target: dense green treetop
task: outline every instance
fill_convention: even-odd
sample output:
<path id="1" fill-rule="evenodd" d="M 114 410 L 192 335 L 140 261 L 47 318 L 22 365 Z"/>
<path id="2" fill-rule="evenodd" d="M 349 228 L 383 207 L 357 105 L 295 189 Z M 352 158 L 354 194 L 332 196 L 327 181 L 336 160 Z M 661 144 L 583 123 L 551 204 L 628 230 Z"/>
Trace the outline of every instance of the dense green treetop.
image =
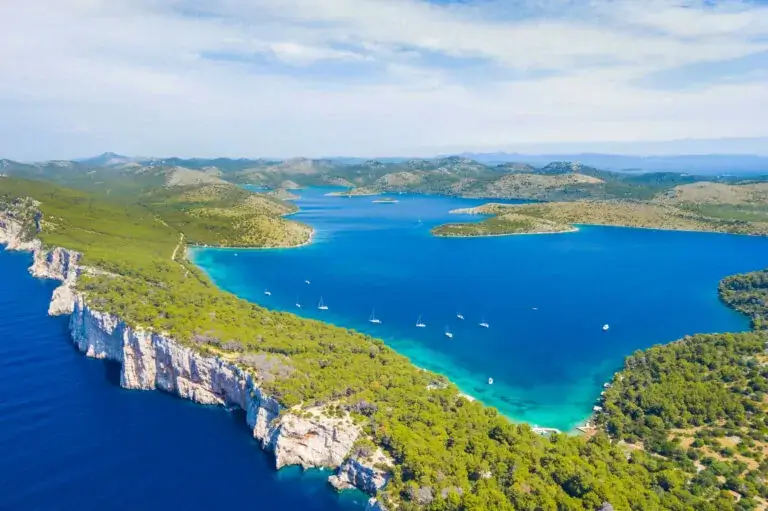
<path id="1" fill-rule="evenodd" d="M 270 311 L 217 289 L 201 271 L 183 258 L 171 259 L 182 233 L 192 238 L 209 229 L 207 221 L 187 212 L 188 199 L 139 195 L 134 201 L 109 199 L 40 182 L 0 178 L 0 210 L 13 208 L 17 197 L 32 197 L 39 202 L 41 231 L 35 234 L 48 246 L 60 246 L 83 252 L 83 263 L 110 272 L 82 277 L 77 285 L 95 308 L 120 315 L 128 324 L 167 332 L 192 348 L 228 359 L 251 372 L 262 387 L 297 414 L 302 407 L 321 406 L 327 414 L 350 413 L 373 443 L 383 448 L 395 462 L 393 477 L 379 498 L 401 510 L 596 510 L 608 501 L 616 510 L 716 510 L 737 508 L 734 499 L 717 491 L 697 491 L 698 480 L 689 467 L 673 457 L 660 457 L 641 450 L 629 451 L 602 433 L 587 439 L 561 434 L 545 437 L 534 434 L 528 425 L 512 423 L 493 409 L 461 397 L 457 388 L 441 376 L 419 369 L 378 340 L 355 332 L 286 313 Z M 753 371 L 763 371 L 758 364 L 744 365 L 753 355 L 756 341 L 748 334 L 728 337 L 742 355 L 721 359 L 735 363 L 732 377 L 745 397 L 726 411 L 736 424 L 749 424 L 755 414 L 748 405 L 759 390 L 745 387 Z M 708 413 L 715 418 L 723 416 L 716 408 L 719 394 L 713 391 L 711 382 L 702 382 Z M 196 195 L 195 208 L 223 209 L 220 194 L 207 199 L 205 193 Z M 680 411 L 688 402 L 677 392 L 674 403 Z M 641 435 L 642 431 L 620 421 L 628 434 Z M 280 210 L 263 214 L 283 223 Z M 715 377 L 732 378 L 725 365 Z M 186 213 L 181 221 L 175 215 L 177 208 Z M 646 377 L 641 389 L 653 383 Z M 694 420 L 683 413 L 686 425 Z"/>
<path id="2" fill-rule="evenodd" d="M 691 478 L 691 493 L 704 496 L 720 495 L 723 501 L 739 499 L 736 507 L 743 509 L 764 508 L 768 497 L 766 482 L 768 475 L 768 356 L 766 352 L 765 318 L 768 308 L 765 301 L 768 291 L 767 271 L 760 271 L 726 278 L 720 283 L 720 296 L 726 303 L 750 315 L 757 330 L 749 333 L 694 335 L 673 343 L 638 352 L 627 358 L 624 369 L 618 373 L 603 397 L 603 411 L 595 415 L 594 421 L 615 439 L 675 463 Z"/>

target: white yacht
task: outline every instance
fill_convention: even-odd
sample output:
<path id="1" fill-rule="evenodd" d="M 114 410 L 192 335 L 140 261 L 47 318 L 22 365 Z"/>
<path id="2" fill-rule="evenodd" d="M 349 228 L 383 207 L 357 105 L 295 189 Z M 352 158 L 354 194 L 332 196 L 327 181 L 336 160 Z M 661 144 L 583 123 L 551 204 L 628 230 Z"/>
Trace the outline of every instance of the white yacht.
<path id="1" fill-rule="evenodd" d="M 323 299 L 321 296 L 318 305 L 318 309 L 321 310 L 328 310 L 328 306 L 324 304 Z"/>
<path id="2" fill-rule="evenodd" d="M 483 317 L 483 319 L 479 324 L 480 327 L 485 328 L 489 328 L 489 323 Z"/>
<path id="3" fill-rule="evenodd" d="M 272 293 L 268 290 L 265 290 L 264 293 L 264 295 L 269 296 L 271 296 Z"/>
<path id="4" fill-rule="evenodd" d="M 494 381 L 493 378 L 489 377 L 488 380 L 488 384 L 491 385 L 495 382 Z"/>
<path id="5" fill-rule="evenodd" d="M 310 280 L 306 280 L 304 281 L 307 285 L 311 284 Z"/>
<path id="6" fill-rule="evenodd" d="M 457 313 L 456 317 L 460 320 L 464 320 L 465 319 L 463 315 L 461 313 Z"/>
<path id="7" fill-rule="evenodd" d="M 610 327 L 609 324 L 604 324 L 602 328 L 603 331 L 608 331 Z"/>
<path id="8" fill-rule="evenodd" d="M 381 324 L 381 320 L 375 317 L 375 312 L 373 309 L 370 317 L 369 320 L 370 323 L 375 324 Z"/>
<path id="9" fill-rule="evenodd" d="M 416 327 L 421 328 L 425 328 L 426 326 L 426 324 L 422 321 L 422 317 L 420 314 L 419 316 L 416 323 Z"/>
<path id="10" fill-rule="evenodd" d="M 453 333 L 451 333 L 448 327 L 446 327 L 445 336 L 449 338 L 453 338 Z"/>

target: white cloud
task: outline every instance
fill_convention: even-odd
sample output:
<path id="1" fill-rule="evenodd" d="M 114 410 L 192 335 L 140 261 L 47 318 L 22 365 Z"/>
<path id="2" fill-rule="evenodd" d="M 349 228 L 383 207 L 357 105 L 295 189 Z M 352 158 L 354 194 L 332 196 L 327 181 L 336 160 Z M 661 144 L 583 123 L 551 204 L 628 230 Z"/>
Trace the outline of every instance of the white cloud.
<path id="1" fill-rule="evenodd" d="M 641 78 L 665 69 L 735 59 L 768 50 L 768 9 L 732 0 L 712 7 L 692 1 L 656 0 L 642 4 L 629 0 L 597 0 L 577 6 L 565 0 L 504 2 L 440 6 L 413 0 L 175 0 L 33 0 L 0 4 L 4 28 L 0 57 L 0 154 L 5 157 L 30 158 L 77 156 L 111 149 L 136 154 L 229 155 L 428 154 L 437 150 L 498 149 L 519 142 L 646 140 L 669 138 L 768 136 L 768 86 L 761 82 L 726 81 L 690 89 L 647 89 L 638 85 Z"/>

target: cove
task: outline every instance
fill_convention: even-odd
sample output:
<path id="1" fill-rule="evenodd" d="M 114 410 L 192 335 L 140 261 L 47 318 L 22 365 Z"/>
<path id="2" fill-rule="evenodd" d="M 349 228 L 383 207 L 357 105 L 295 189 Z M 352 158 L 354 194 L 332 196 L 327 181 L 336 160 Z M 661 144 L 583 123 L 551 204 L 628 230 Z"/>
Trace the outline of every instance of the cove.
<path id="1" fill-rule="evenodd" d="M 9 511 L 46 510 L 89 510 L 244 509 L 254 507 L 292 511 L 343 511 L 363 509 L 368 497 L 356 492 L 334 493 L 327 484 L 328 471 L 302 471 L 295 467 L 274 471 L 274 459 L 252 440 L 242 417 L 218 407 L 204 407 L 158 392 L 124 390 L 120 387 L 118 366 L 84 357 L 71 344 L 66 317 L 46 317 L 49 300 L 57 282 L 34 279 L 27 273 L 31 254 L 0 251 L 0 418 L 0 509 Z"/>
<path id="2" fill-rule="evenodd" d="M 569 431 L 588 417 L 603 385 L 633 351 L 696 333 L 748 330 L 748 319 L 724 306 L 717 297 L 717 282 L 726 275 L 763 268 L 768 260 L 768 239 L 720 234 L 586 226 L 576 233 L 459 239 L 433 237 L 429 228 L 444 222 L 479 219 L 449 214 L 451 209 L 478 205 L 488 201 L 435 196 L 397 195 L 398 204 L 375 204 L 372 197 L 326 197 L 329 189 L 312 188 L 299 191 L 301 210 L 292 217 L 316 228 L 313 244 L 299 248 L 261 250 L 192 248 L 190 256 L 220 287 L 269 308 L 288 311 L 378 336 L 417 365 L 444 374 L 464 391 L 515 420 Z M 368 322 L 373 308 L 381 325 Z M 321 312 L 316 306 L 321 297 L 329 309 Z M 415 328 L 419 314 L 427 327 Z M 477 326 L 484 319 L 491 328 Z M 454 337 L 445 336 L 446 327 Z"/>

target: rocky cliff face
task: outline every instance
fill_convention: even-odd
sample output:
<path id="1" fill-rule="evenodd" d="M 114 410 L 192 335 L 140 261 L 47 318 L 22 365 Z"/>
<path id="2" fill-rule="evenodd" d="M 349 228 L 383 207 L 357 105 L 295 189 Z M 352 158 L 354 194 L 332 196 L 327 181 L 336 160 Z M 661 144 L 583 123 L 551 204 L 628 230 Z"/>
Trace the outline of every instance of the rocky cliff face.
<path id="1" fill-rule="evenodd" d="M 8 250 L 33 251 L 33 263 L 29 269 L 32 275 L 39 278 L 47 278 L 62 281 L 62 285 L 55 290 L 48 311 L 49 315 L 69 314 L 73 311 L 75 296 L 74 285 L 80 271 L 79 262 L 81 254 L 77 252 L 58 247 L 51 250 L 45 250 L 39 239 L 29 240 L 24 239 L 25 229 L 21 222 L 9 212 L 0 212 L 0 245 L 4 244 Z"/>
<path id="2" fill-rule="evenodd" d="M 85 297 L 75 291 L 76 278 L 84 271 L 96 271 L 78 265 L 82 254 L 61 248 L 46 251 L 39 240 L 23 241 L 23 225 L 8 215 L 0 214 L 0 243 L 12 250 L 33 251 L 33 263 L 29 270 L 36 277 L 59 280 L 63 283 L 54 291 L 49 310 L 50 315 L 70 314 L 70 329 L 73 342 L 82 353 L 93 358 L 111 360 L 121 364 L 121 384 L 124 388 L 150 390 L 159 389 L 202 404 L 238 407 L 246 412 L 246 421 L 254 437 L 260 441 L 262 447 L 274 453 L 277 468 L 298 464 L 305 468 L 318 467 L 341 468 L 331 479 L 345 482 L 333 485 L 339 489 L 355 487 L 374 495 L 387 480 L 380 470 L 357 460 L 345 462 L 361 430 L 347 417 L 328 417 L 319 409 L 302 410 L 298 413 L 283 409 L 277 400 L 263 392 L 252 376 L 232 363 L 215 356 L 206 355 L 182 345 L 167 335 L 129 326 L 116 316 L 90 308 Z"/>
<path id="3" fill-rule="evenodd" d="M 391 465 L 391 461 L 380 449 L 371 456 L 364 459 L 355 456 L 351 456 L 341 464 L 337 473 L 329 478 L 330 484 L 339 490 L 357 488 L 369 494 L 374 495 L 386 485 L 390 476 L 390 470 L 387 468 Z"/>
<path id="4" fill-rule="evenodd" d="M 24 226 L 18 221 L 8 212 L 4 212 L 0 211 L 0 245 L 5 245 L 8 250 L 14 250 L 33 251 L 41 246 L 40 240 L 25 241 L 24 237 Z"/>
<path id="5" fill-rule="evenodd" d="M 78 295 L 69 323 L 73 341 L 80 351 L 90 357 L 121 362 L 121 385 L 126 388 L 151 390 L 159 389 L 202 404 L 236 406 L 245 411 L 248 426 L 264 448 L 274 452 L 277 467 L 299 464 L 306 468 L 315 467 L 338 467 L 347 456 L 360 432 L 349 418 L 326 417 L 318 411 L 304 411 L 301 417 L 282 410 L 280 405 L 257 386 L 252 376 L 231 363 L 214 356 L 206 356 L 164 335 L 128 326 L 117 317 L 90 309 L 82 296 Z"/>

